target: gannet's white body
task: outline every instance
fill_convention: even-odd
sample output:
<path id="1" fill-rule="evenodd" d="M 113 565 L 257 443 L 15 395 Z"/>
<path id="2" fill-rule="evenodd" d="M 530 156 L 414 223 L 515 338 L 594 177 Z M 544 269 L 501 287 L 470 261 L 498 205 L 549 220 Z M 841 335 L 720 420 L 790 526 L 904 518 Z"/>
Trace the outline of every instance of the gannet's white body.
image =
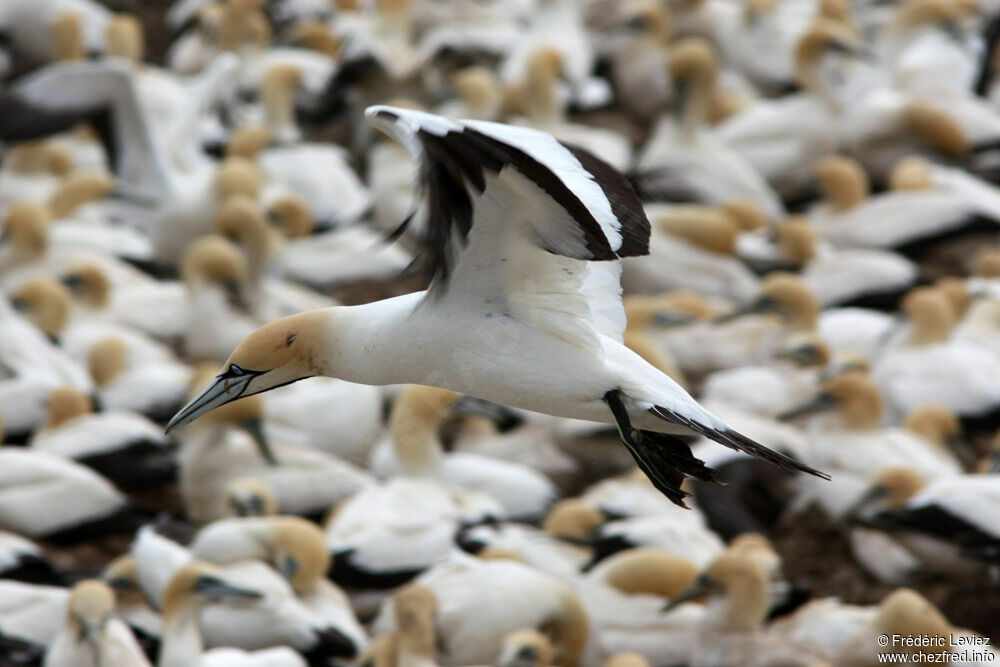
<path id="1" fill-rule="evenodd" d="M 634 458 L 660 489 L 678 501 L 683 495 L 678 486 L 686 473 L 708 479 L 712 473 L 677 443 L 660 438 L 656 433 L 698 433 L 782 465 L 798 465 L 740 435 L 693 400 L 678 384 L 623 345 L 625 317 L 621 301 L 620 258 L 648 253 L 649 224 L 633 191 L 621 175 L 592 155 L 537 130 L 479 121 L 453 121 L 422 112 L 377 106 L 366 111 L 371 122 L 421 158 L 430 211 L 426 241 L 437 276 L 429 290 L 359 306 L 319 309 L 274 322 L 251 334 L 230 357 L 225 370 L 205 392 L 174 417 L 168 428 L 176 427 L 225 402 L 317 374 L 369 385 L 408 383 L 442 387 L 509 405 L 563 417 L 617 424 Z"/>

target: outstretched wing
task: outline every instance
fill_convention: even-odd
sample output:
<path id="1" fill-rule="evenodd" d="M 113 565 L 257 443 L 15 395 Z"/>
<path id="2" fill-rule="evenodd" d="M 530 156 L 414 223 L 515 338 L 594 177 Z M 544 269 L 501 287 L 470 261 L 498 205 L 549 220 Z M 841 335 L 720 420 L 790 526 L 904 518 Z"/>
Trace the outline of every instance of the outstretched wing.
<path id="1" fill-rule="evenodd" d="M 164 169 L 157 161 L 159 154 L 153 143 L 142 112 L 130 73 L 125 64 L 109 61 L 93 62 L 62 62 L 53 64 L 23 78 L 0 94 L 0 141 L 17 141 L 35 139 L 66 130 L 81 122 L 90 122 L 97 131 L 108 155 L 111 167 L 121 183 L 129 184 L 146 193 L 163 190 Z"/>
<path id="2" fill-rule="evenodd" d="M 404 145 L 421 163 L 421 175 L 429 211 L 425 253 L 435 275 L 428 296 L 439 307 L 453 306 L 512 318 L 587 348 L 597 348 L 596 333 L 620 339 L 626 321 L 621 303 L 620 258 L 648 254 L 650 224 L 629 182 L 613 168 L 583 149 L 560 143 L 549 134 L 533 129 L 479 121 L 455 121 L 422 112 L 379 106 L 367 109 L 369 121 Z"/>

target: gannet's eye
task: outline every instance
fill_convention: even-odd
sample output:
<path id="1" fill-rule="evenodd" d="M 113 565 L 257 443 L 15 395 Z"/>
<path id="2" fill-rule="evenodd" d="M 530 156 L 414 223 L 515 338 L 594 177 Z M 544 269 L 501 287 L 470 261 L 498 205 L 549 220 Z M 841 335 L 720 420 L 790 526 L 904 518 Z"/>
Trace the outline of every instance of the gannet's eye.
<path id="1" fill-rule="evenodd" d="M 237 377 L 242 376 L 246 373 L 244 370 L 235 364 L 231 364 L 228 369 L 226 376 L 231 377 Z"/>

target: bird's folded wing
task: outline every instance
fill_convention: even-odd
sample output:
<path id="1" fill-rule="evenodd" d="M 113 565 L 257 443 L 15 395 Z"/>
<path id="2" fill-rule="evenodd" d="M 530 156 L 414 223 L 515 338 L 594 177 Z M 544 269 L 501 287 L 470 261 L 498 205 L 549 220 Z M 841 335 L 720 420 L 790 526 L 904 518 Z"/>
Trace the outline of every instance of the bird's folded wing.
<path id="1" fill-rule="evenodd" d="M 626 320 L 621 306 L 620 257 L 648 254 L 649 223 L 635 193 L 624 177 L 598 158 L 578 148 L 562 144 L 548 134 L 532 129 L 479 121 L 454 121 L 422 112 L 377 106 L 366 111 L 370 120 L 421 160 L 421 174 L 429 210 L 426 250 L 435 278 L 428 297 L 441 307 L 449 305 L 513 319 L 587 347 L 596 345 L 595 333 L 620 338 Z"/>

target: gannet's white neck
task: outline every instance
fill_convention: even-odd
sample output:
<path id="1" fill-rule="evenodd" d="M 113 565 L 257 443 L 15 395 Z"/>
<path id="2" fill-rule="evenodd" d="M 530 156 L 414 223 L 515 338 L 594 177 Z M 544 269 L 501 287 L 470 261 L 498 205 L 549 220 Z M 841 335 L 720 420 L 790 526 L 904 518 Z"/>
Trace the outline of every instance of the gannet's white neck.
<path id="1" fill-rule="evenodd" d="M 196 600 L 188 600 L 183 602 L 175 609 L 164 615 L 163 638 L 160 658 L 157 663 L 159 667 L 188 667 L 199 664 L 203 653 L 203 644 L 198 625 L 198 618 L 200 607 Z"/>
<path id="2" fill-rule="evenodd" d="M 461 395 L 449 390 L 415 385 L 407 388 L 397 399 L 389 420 L 389 427 L 394 451 L 404 473 L 409 475 L 432 477 L 441 476 L 444 454 L 438 435 L 438 428 L 452 406 Z"/>
<path id="3" fill-rule="evenodd" d="M 363 305 L 331 308 L 326 311 L 326 320 L 332 334 L 324 342 L 323 359 L 319 369 L 324 374 L 351 382 L 373 385 L 406 384 L 432 384 L 427 381 L 429 361 L 421 359 L 420 346 L 424 333 L 420 325 L 422 319 L 413 313 L 426 293 L 418 292 Z"/>

